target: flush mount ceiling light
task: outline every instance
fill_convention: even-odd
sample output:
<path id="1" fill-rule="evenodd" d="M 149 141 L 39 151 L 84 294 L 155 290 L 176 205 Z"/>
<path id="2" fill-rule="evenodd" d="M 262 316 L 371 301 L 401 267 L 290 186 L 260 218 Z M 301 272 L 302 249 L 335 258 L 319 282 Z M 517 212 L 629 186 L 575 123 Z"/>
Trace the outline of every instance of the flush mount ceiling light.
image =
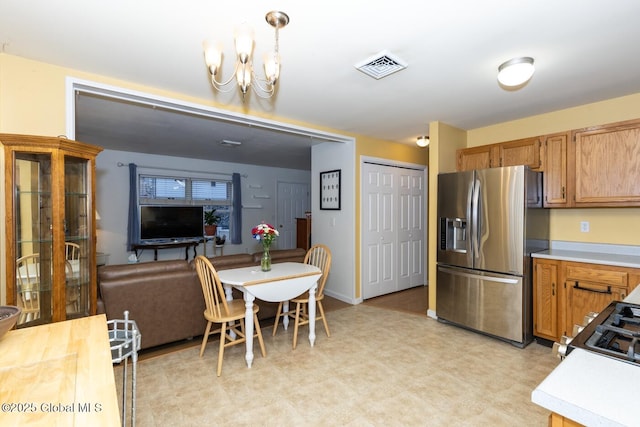
<path id="1" fill-rule="evenodd" d="M 430 141 L 428 136 L 419 136 L 416 141 L 416 144 L 420 147 L 426 147 L 428 146 Z"/>
<path id="2" fill-rule="evenodd" d="M 275 30 L 275 51 L 264 54 L 264 72 L 265 78 L 259 79 L 254 72 L 252 54 L 253 56 L 254 35 L 253 30 L 245 24 L 235 30 L 236 63 L 233 75 L 225 81 L 218 80 L 222 58 L 222 44 L 209 40 L 204 40 L 203 46 L 205 61 L 210 74 L 212 84 L 215 89 L 222 92 L 229 92 L 232 88 L 224 89 L 235 78 L 244 98 L 250 86 L 259 97 L 268 98 L 274 94 L 277 81 L 279 77 L 280 67 L 279 44 L 279 29 L 285 27 L 289 22 L 289 18 L 286 13 L 278 11 L 271 11 L 266 14 L 265 19 Z"/>
<path id="3" fill-rule="evenodd" d="M 530 57 L 518 57 L 505 62 L 498 67 L 498 81 L 503 85 L 509 87 L 518 86 L 523 84 L 531 78 L 535 70 L 534 65 L 534 59 Z"/>

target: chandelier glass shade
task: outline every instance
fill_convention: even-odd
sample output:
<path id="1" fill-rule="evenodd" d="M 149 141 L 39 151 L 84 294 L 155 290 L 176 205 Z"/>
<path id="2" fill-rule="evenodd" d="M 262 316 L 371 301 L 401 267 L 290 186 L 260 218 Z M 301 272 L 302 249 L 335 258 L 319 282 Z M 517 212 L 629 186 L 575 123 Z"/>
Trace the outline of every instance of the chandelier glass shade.
<path id="1" fill-rule="evenodd" d="M 236 54 L 236 61 L 234 73 L 225 81 L 220 79 L 223 51 L 221 43 L 206 39 L 203 43 L 204 57 L 213 87 L 217 90 L 223 92 L 229 92 L 233 87 L 228 87 L 234 78 L 244 98 L 250 87 L 259 97 L 268 98 L 274 94 L 276 85 L 279 78 L 280 70 L 279 39 L 279 29 L 289 24 L 289 17 L 284 12 L 272 11 L 266 14 L 265 19 L 275 30 L 275 43 L 274 50 L 263 55 L 264 78 L 258 78 L 254 70 L 253 64 L 254 32 L 248 25 L 244 24 L 237 28 L 234 35 Z"/>

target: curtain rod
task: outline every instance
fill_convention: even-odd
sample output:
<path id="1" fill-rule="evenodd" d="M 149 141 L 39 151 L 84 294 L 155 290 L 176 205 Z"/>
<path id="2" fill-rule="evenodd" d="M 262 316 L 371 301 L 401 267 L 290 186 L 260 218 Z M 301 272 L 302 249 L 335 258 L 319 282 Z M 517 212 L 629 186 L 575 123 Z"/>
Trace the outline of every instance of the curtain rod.
<path id="1" fill-rule="evenodd" d="M 139 168 L 142 168 L 173 171 L 186 172 L 193 172 L 198 173 L 218 175 L 227 176 L 232 176 L 232 173 L 226 173 L 207 171 L 188 170 L 172 168 L 162 167 L 151 166 L 139 165 L 135 165 Z M 124 167 L 129 165 L 121 162 L 118 162 L 117 165 L 119 167 Z M 242 177 L 246 178 L 249 176 L 246 174 L 241 174 Z"/>

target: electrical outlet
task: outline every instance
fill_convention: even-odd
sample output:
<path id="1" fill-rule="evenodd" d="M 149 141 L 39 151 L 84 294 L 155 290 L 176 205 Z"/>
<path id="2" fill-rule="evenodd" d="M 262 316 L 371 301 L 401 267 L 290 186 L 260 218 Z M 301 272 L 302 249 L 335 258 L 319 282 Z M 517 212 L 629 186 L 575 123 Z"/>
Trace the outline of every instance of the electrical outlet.
<path id="1" fill-rule="evenodd" d="M 586 233 L 588 233 L 590 230 L 590 223 L 587 221 L 581 221 L 580 224 L 580 231 Z"/>

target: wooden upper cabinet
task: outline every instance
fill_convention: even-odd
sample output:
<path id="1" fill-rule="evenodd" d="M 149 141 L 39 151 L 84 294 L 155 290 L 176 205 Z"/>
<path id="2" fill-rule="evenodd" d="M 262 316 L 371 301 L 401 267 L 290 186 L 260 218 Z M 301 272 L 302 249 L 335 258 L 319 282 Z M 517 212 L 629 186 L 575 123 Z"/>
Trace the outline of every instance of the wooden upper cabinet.
<path id="1" fill-rule="evenodd" d="M 463 149 L 457 150 L 457 171 L 464 171 L 478 169 L 482 169 L 505 166 L 527 165 L 534 171 L 542 171 L 541 138 L 537 137 L 524 139 Z"/>
<path id="2" fill-rule="evenodd" d="M 573 141 L 575 153 L 575 207 L 603 206 L 640 206 L 640 120 L 634 120 L 575 131 Z"/>
<path id="3" fill-rule="evenodd" d="M 547 136 L 544 144 L 545 160 L 544 181 L 543 179 L 544 193 L 544 207 L 569 207 L 574 199 L 569 197 L 568 178 L 568 145 L 570 136 L 567 132 L 560 134 Z"/>
<path id="4" fill-rule="evenodd" d="M 509 166 L 524 165 L 529 166 L 531 170 L 537 171 L 542 170 L 540 137 L 533 137 L 524 139 L 506 142 L 498 144 L 499 154 L 499 166 Z"/>
<path id="5" fill-rule="evenodd" d="M 485 169 L 498 166 L 499 162 L 499 150 L 496 144 L 481 146 L 457 150 L 457 171 L 465 171 L 477 169 Z"/>

